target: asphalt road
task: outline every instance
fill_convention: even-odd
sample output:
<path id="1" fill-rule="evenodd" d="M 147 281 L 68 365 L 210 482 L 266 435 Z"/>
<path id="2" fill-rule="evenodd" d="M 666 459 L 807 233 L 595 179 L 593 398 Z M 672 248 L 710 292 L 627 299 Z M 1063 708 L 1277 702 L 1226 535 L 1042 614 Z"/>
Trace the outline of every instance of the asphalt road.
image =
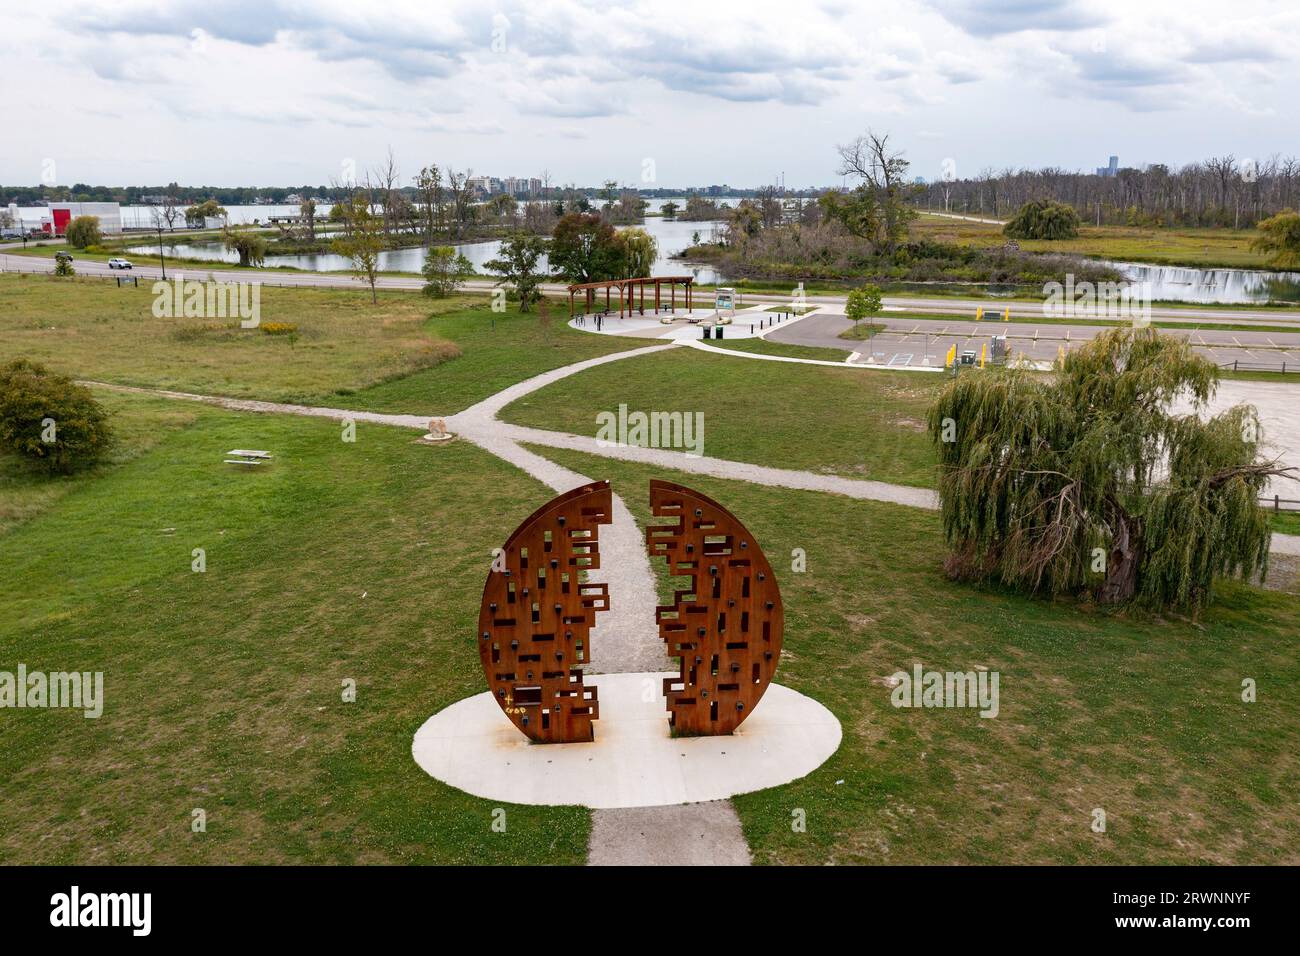
<path id="1" fill-rule="evenodd" d="M 1032 302 L 1011 302 L 993 297 L 947 297 L 885 296 L 885 310 L 923 312 L 971 319 L 981 307 L 998 316 L 1008 307 L 1013 318 L 1031 321 L 1043 318 L 1043 304 Z M 180 273 L 189 278 L 260 282 L 266 285 L 361 288 L 359 280 L 348 273 L 321 273 L 282 269 L 250 269 L 208 268 L 186 264 L 166 267 L 169 279 Z M 1300 331 L 1300 309 L 1270 312 L 1232 307 L 1151 307 L 1152 320 L 1210 324 L 1294 325 Z M 16 244 L 0 245 L 0 272 L 50 273 L 54 268 L 53 251 L 49 258 L 7 254 L 3 252 Z M 376 287 L 391 290 L 419 290 L 424 283 L 420 276 L 380 276 Z M 158 263 L 133 255 L 131 274 L 151 281 L 162 277 Z M 115 276 L 123 274 L 109 269 L 105 263 L 74 258 L 74 266 L 80 275 Z M 743 293 L 741 306 L 762 302 L 789 303 L 790 295 L 747 293 Z M 843 295 L 806 295 L 807 304 L 843 309 Z M 470 280 L 464 287 L 473 291 L 487 291 L 494 287 L 492 280 Z M 548 293 L 565 294 L 566 286 L 560 283 L 544 283 L 541 288 Z M 1099 309 L 1080 313 L 1079 318 L 1111 318 Z"/>
<path id="2" fill-rule="evenodd" d="M 941 364 L 948 348 L 956 343 L 958 354 L 969 349 L 978 355 L 986 344 L 992 356 L 992 337 L 1006 335 L 1009 349 L 1037 361 L 1052 361 L 1062 348 L 1068 350 L 1107 330 L 1102 326 L 1049 324 L 1027 322 L 926 320 L 885 316 L 876 319 L 887 328 L 867 341 L 844 340 L 837 336 L 853 324 L 842 315 L 824 313 L 810 316 L 788 327 L 779 327 L 766 337 L 775 342 L 832 348 L 859 353 L 857 361 L 899 366 Z M 1187 337 L 1196 350 L 1222 367 L 1234 364 L 1252 369 L 1300 371 L 1300 327 L 1293 333 L 1225 330 L 1211 327 L 1197 330 L 1161 330 L 1166 334 Z"/>

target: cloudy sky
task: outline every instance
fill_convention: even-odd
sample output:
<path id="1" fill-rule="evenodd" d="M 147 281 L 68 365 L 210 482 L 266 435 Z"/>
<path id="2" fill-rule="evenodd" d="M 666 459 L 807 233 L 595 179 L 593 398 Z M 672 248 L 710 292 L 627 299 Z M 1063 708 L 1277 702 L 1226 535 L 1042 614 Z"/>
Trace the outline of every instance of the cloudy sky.
<path id="1" fill-rule="evenodd" d="M 784 177 L 790 187 L 835 182 L 835 146 L 869 127 L 891 133 L 919 175 L 936 179 L 949 159 L 962 177 L 991 166 L 1093 168 L 1117 152 L 1123 164 L 1179 163 L 1230 152 L 1240 158 L 1299 153 L 1300 4 L 1254 0 L 821 0 L 657 0 L 638 4 L 571 0 L 398 0 L 381 4 L 352 0 L 80 0 L 72 4 L 4 4 L 0 9 L 0 59 L 5 65 L 0 183 L 191 184 L 235 185 L 323 183 L 339 178 L 347 162 L 364 171 L 392 148 L 405 179 L 428 161 L 495 176 L 551 174 L 552 182 L 756 186 Z"/>

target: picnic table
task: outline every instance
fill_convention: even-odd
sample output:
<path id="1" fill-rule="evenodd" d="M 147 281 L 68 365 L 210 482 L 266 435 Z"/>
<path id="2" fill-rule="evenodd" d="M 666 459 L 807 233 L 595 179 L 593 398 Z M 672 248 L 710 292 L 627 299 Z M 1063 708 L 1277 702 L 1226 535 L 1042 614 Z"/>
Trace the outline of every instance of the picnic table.
<path id="1" fill-rule="evenodd" d="M 223 463 L 256 466 L 272 458 L 271 454 L 262 450 L 235 449 L 227 452 L 227 457 Z"/>

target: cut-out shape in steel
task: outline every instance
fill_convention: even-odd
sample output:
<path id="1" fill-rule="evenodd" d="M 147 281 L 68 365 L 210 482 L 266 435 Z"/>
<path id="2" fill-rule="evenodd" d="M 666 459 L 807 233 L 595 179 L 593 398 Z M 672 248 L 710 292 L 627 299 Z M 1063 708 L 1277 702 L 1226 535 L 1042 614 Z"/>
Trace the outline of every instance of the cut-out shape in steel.
<path id="1" fill-rule="evenodd" d="M 518 527 L 495 557 L 484 588 L 478 630 L 480 657 L 492 696 L 514 724 L 535 742 L 576 742 L 593 740 L 593 721 L 599 717 L 596 688 L 585 685 L 580 666 L 591 660 L 591 630 L 598 612 L 609 608 L 607 584 L 582 582 L 583 573 L 599 569 L 598 528 L 611 521 L 611 493 L 608 481 L 599 481 L 563 493 L 538 509 Z"/>
<path id="2" fill-rule="evenodd" d="M 675 523 L 647 527 L 647 545 L 651 555 L 665 557 L 674 576 L 690 576 L 692 587 L 675 591 L 674 604 L 656 609 L 660 635 L 667 644 L 669 657 L 680 657 L 680 674 L 663 682 L 673 731 L 685 735 L 730 734 L 754 709 L 772 679 L 778 663 L 783 635 L 783 608 L 775 575 L 753 536 L 725 507 L 698 492 L 670 482 L 650 481 L 651 509 L 654 516 L 677 519 Z"/>

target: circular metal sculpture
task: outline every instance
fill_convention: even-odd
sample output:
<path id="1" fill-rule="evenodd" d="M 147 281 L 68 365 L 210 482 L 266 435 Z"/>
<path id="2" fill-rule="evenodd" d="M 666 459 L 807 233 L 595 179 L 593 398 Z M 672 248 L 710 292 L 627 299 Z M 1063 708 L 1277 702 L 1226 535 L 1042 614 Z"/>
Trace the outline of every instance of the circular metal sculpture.
<path id="1" fill-rule="evenodd" d="M 591 659 L 590 633 L 598 612 L 609 607 L 607 584 L 582 583 L 582 574 L 599 568 L 598 527 L 611 521 L 611 491 L 607 480 L 578 487 L 551 500 L 522 523 L 496 555 L 484 589 L 479 621 L 479 650 L 482 664 L 492 695 L 513 723 L 532 740 L 539 742 L 591 741 L 598 710 L 596 688 L 585 686 L 580 666 Z"/>
<path id="2" fill-rule="evenodd" d="M 677 519 L 675 524 L 648 527 L 647 544 L 651 554 L 666 557 L 671 574 L 691 577 L 691 588 L 676 591 L 673 605 L 657 607 L 656 616 L 661 638 L 667 642 L 669 656 L 681 657 L 680 675 L 663 681 L 673 730 L 684 735 L 730 734 L 753 710 L 771 681 L 779 659 L 783 632 L 783 610 L 777 582 L 769 564 L 752 535 L 726 508 L 704 495 L 674 483 L 651 480 L 651 503 L 653 515 Z"/>

